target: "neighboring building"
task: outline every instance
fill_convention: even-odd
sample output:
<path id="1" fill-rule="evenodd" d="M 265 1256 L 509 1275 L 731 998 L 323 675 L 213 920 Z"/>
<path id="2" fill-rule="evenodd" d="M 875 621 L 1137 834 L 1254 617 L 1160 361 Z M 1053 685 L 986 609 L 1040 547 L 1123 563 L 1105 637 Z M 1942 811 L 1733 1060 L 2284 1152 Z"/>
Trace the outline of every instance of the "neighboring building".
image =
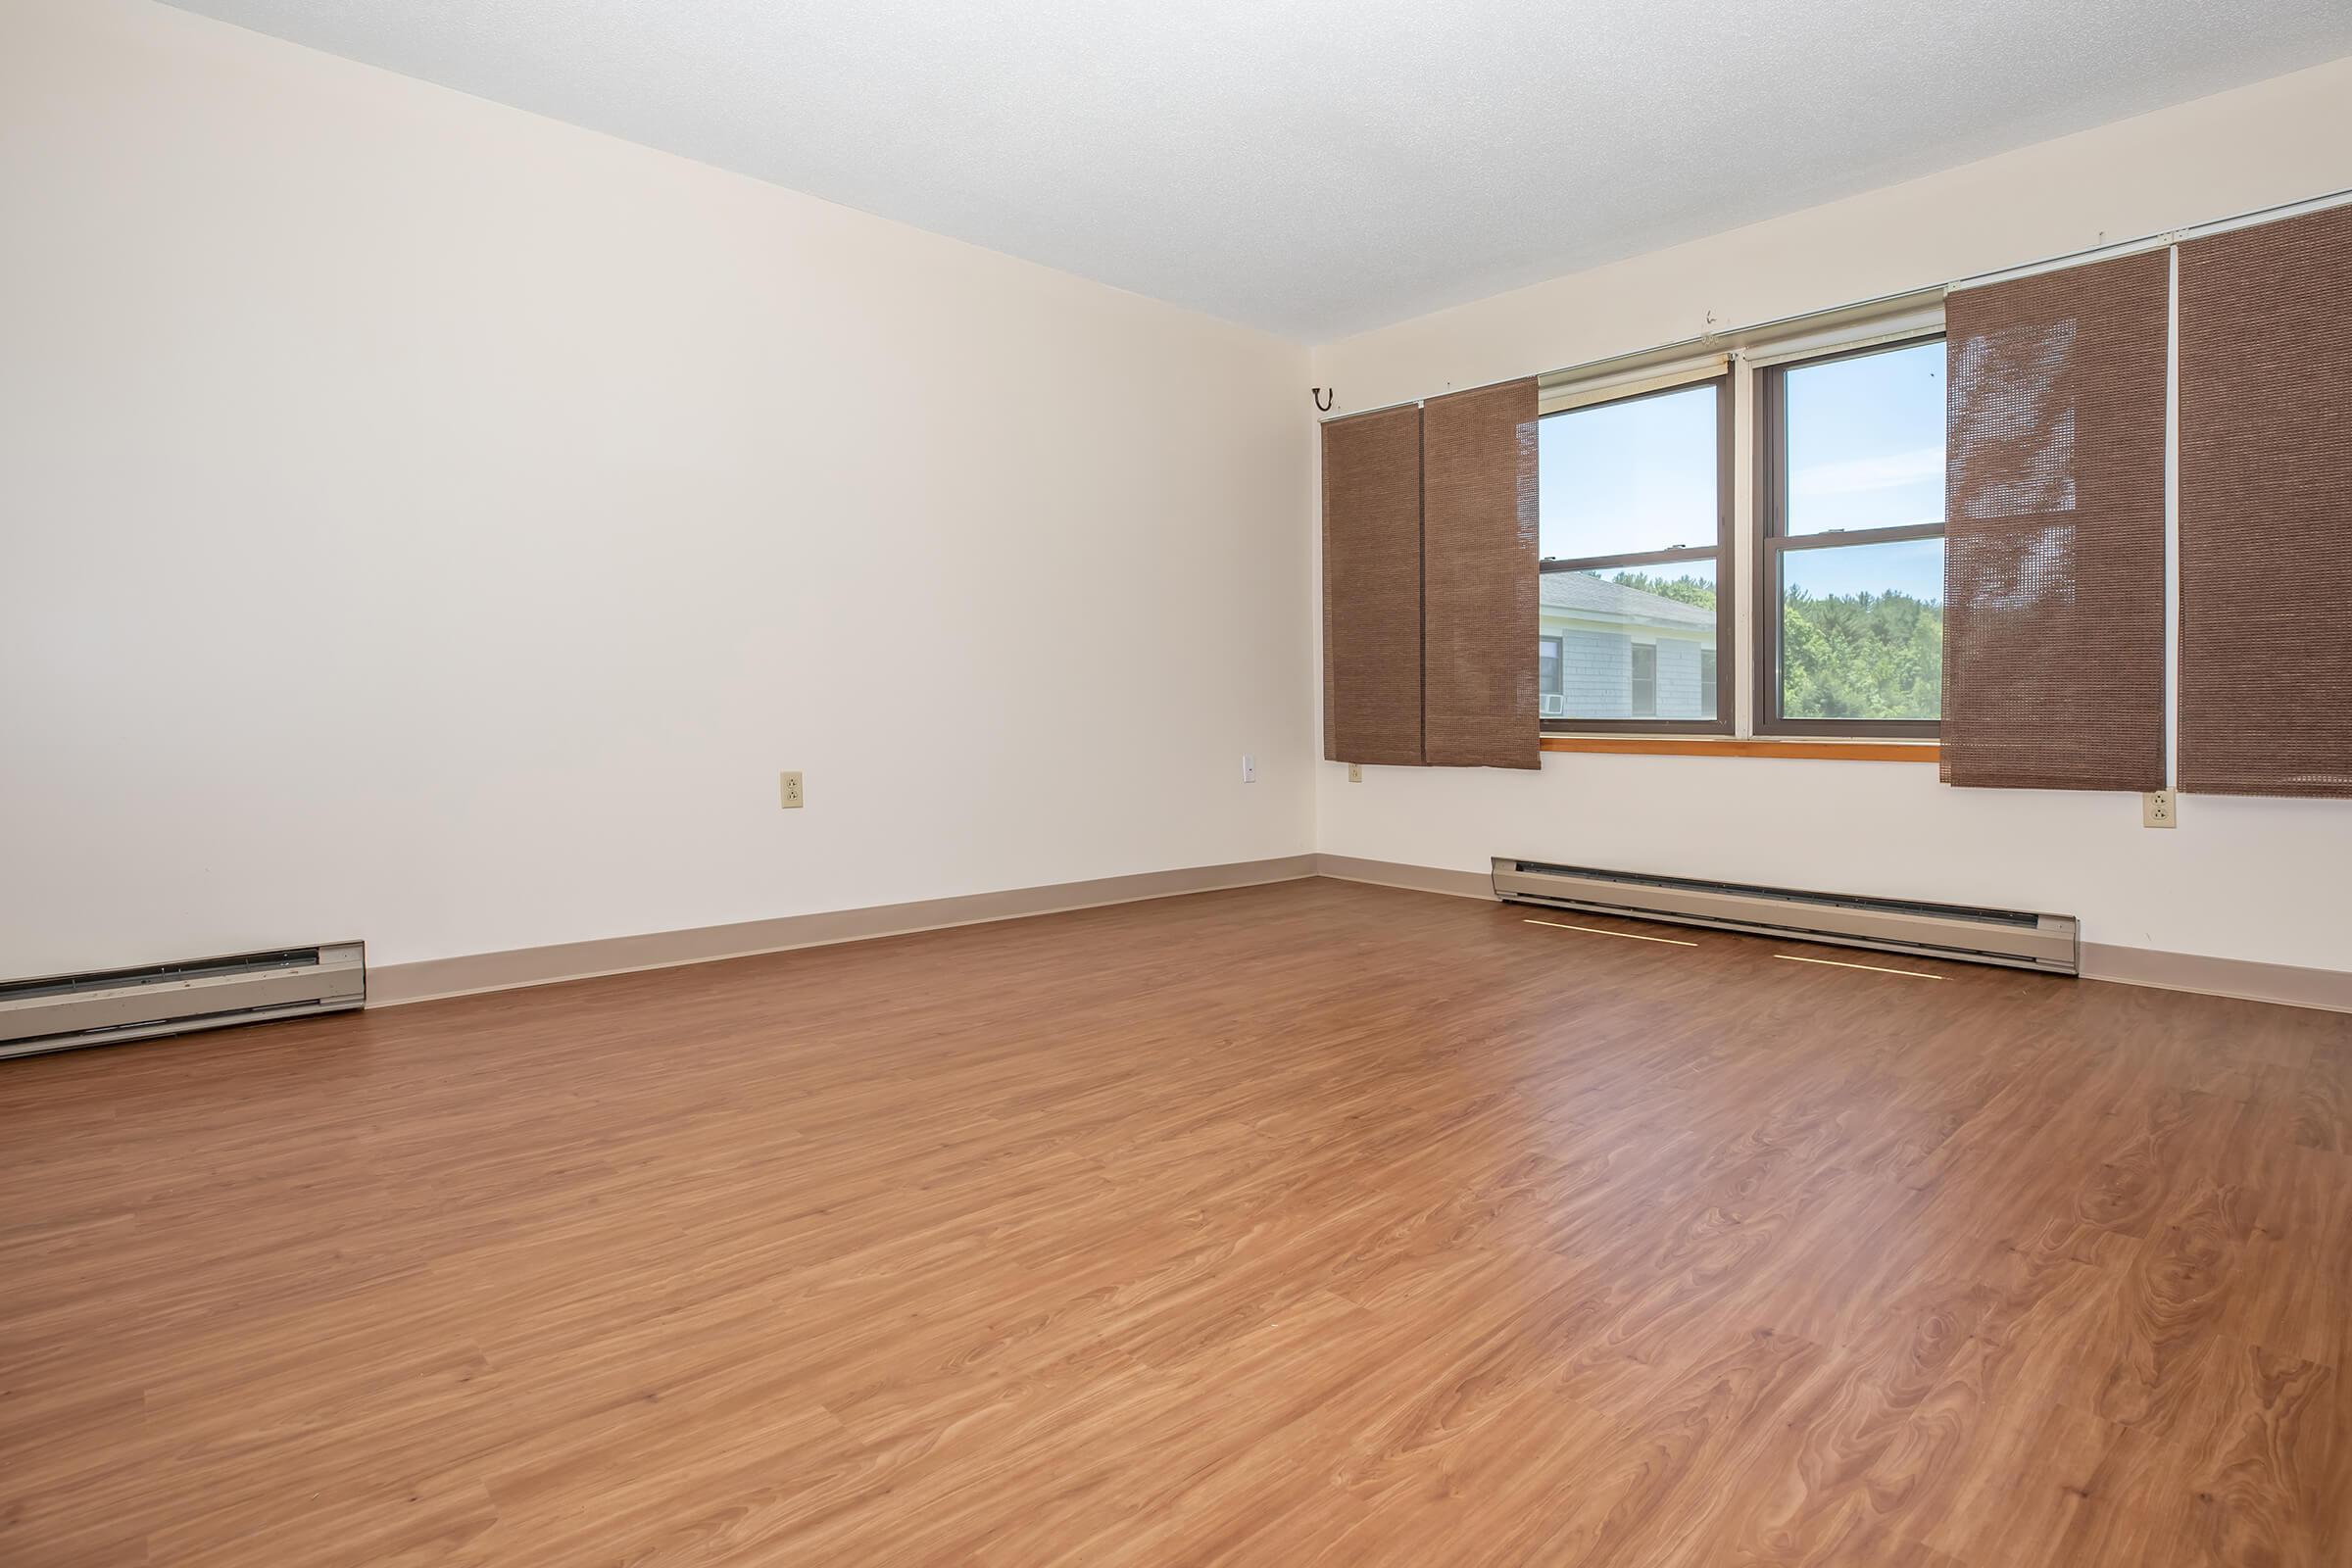
<path id="1" fill-rule="evenodd" d="M 1560 571 L 1541 575 L 1540 666 L 1541 714 L 1548 718 L 1711 718 L 1716 716 L 1716 612 L 1627 586 L 1588 572 Z"/>

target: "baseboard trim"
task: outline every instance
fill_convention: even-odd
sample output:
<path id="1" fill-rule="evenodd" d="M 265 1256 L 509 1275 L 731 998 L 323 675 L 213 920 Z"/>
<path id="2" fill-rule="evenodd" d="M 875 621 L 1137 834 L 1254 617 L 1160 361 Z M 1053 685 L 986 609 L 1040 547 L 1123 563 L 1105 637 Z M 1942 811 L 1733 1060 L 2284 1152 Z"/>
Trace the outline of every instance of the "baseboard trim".
<path id="1" fill-rule="evenodd" d="M 1463 871 L 1324 854 L 1315 855 L 1316 874 L 1330 878 L 1493 901 L 1494 897 L 1491 872 Z"/>
<path id="2" fill-rule="evenodd" d="M 2352 972 L 2348 972 L 2084 942 L 2081 950 L 2082 978 L 2302 1007 L 2352 1012 Z M 1428 892 L 1493 899 L 1490 874 L 1321 854 L 1314 858 L 1321 876 Z"/>
<path id="3" fill-rule="evenodd" d="M 1322 854 L 1313 854 L 1075 882 L 380 966 L 368 974 L 368 1006 L 385 1006 L 730 958 L 1318 876 L 1408 890 L 1492 901 L 1491 876 L 1483 873 Z M 2082 979 L 2352 1013 L 2352 973 L 2085 942 L 2081 948 Z"/>
<path id="4" fill-rule="evenodd" d="M 2352 1013 L 2352 972 L 2348 972 L 2084 942 L 2080 950 L 2082 978 L 2220 997 Z"/>
<path id="5" fill-rule="evenodd" d="M 675 966 L 1183 895 L 1300 879 L 1317 875 L 1317 856 L 1298 856 L 1178 869 L 713 926 L 384 965 L 368 972 L 368 1005 L 382 1006 Z"/>

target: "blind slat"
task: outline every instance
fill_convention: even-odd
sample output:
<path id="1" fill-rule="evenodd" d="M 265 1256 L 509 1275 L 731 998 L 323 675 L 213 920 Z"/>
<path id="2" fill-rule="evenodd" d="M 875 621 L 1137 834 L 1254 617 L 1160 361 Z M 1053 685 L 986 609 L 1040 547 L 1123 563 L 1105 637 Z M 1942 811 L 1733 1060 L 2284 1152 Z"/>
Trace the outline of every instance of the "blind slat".
<path id="1" fill-rule="evenodd" d="M 1410 405 L 1325 422 L 1322 427 L 1323 531 L 1323 695 L 1324 756 L 1330 760 L 1413 766 L 1422 763 L 1422 416 L 1420 407 Z"/>
<path id="2" fill-rule="evenodd" d="M 2185 242 L 2180 249 L 2180 786 L 2186 793 L 2352 798 L 2352 386 L 2337 351 L 2352 308 L 2352 207 L 2337 207 Z"/>
<path id="3" fill-rule="evenodd" d="M 1539 674 L 1538 387 L 1532 378 L 1430 399 L 1422 411 L 1426 759 L 1433 765 L 1531 768 L 1541 766 Z"/>
<path id="4" fill-rule="evenodd" d="M 1947 371 L 1945 597 L 1940 767 L 1945 781 L 1960 786 L 2137 791 L 2165 784 L 2165 437 L 2171 259 L 2157 251 L 1956 292 L 1946 302 Z"/>

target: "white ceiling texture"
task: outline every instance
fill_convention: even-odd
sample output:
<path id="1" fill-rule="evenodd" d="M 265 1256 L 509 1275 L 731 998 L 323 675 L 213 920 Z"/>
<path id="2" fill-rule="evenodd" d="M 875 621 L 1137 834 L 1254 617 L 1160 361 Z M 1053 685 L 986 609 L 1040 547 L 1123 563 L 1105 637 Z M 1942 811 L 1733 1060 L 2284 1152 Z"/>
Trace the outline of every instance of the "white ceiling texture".
<path id="1" fill-rule="evenodd" d="M 704 162 L 1292 338 L 1315 343 L 2352 53 L 2349 0 L 175 0 L 185 9 Z"/>

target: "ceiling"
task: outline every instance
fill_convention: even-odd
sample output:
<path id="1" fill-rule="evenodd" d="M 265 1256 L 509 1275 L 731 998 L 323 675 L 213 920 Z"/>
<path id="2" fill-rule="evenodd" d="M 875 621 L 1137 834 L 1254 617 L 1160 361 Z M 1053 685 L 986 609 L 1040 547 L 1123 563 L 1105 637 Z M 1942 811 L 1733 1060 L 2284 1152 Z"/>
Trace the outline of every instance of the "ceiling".
<path id="1" fill-rule="evenodd" d="M 966 0 L 174 0 L 189 10 L 662 149 L 1308 343 L 1336 337 L 2351 53 L 2352 6 L 2343 0 L 1030 0 L 989 6 Z"/>

